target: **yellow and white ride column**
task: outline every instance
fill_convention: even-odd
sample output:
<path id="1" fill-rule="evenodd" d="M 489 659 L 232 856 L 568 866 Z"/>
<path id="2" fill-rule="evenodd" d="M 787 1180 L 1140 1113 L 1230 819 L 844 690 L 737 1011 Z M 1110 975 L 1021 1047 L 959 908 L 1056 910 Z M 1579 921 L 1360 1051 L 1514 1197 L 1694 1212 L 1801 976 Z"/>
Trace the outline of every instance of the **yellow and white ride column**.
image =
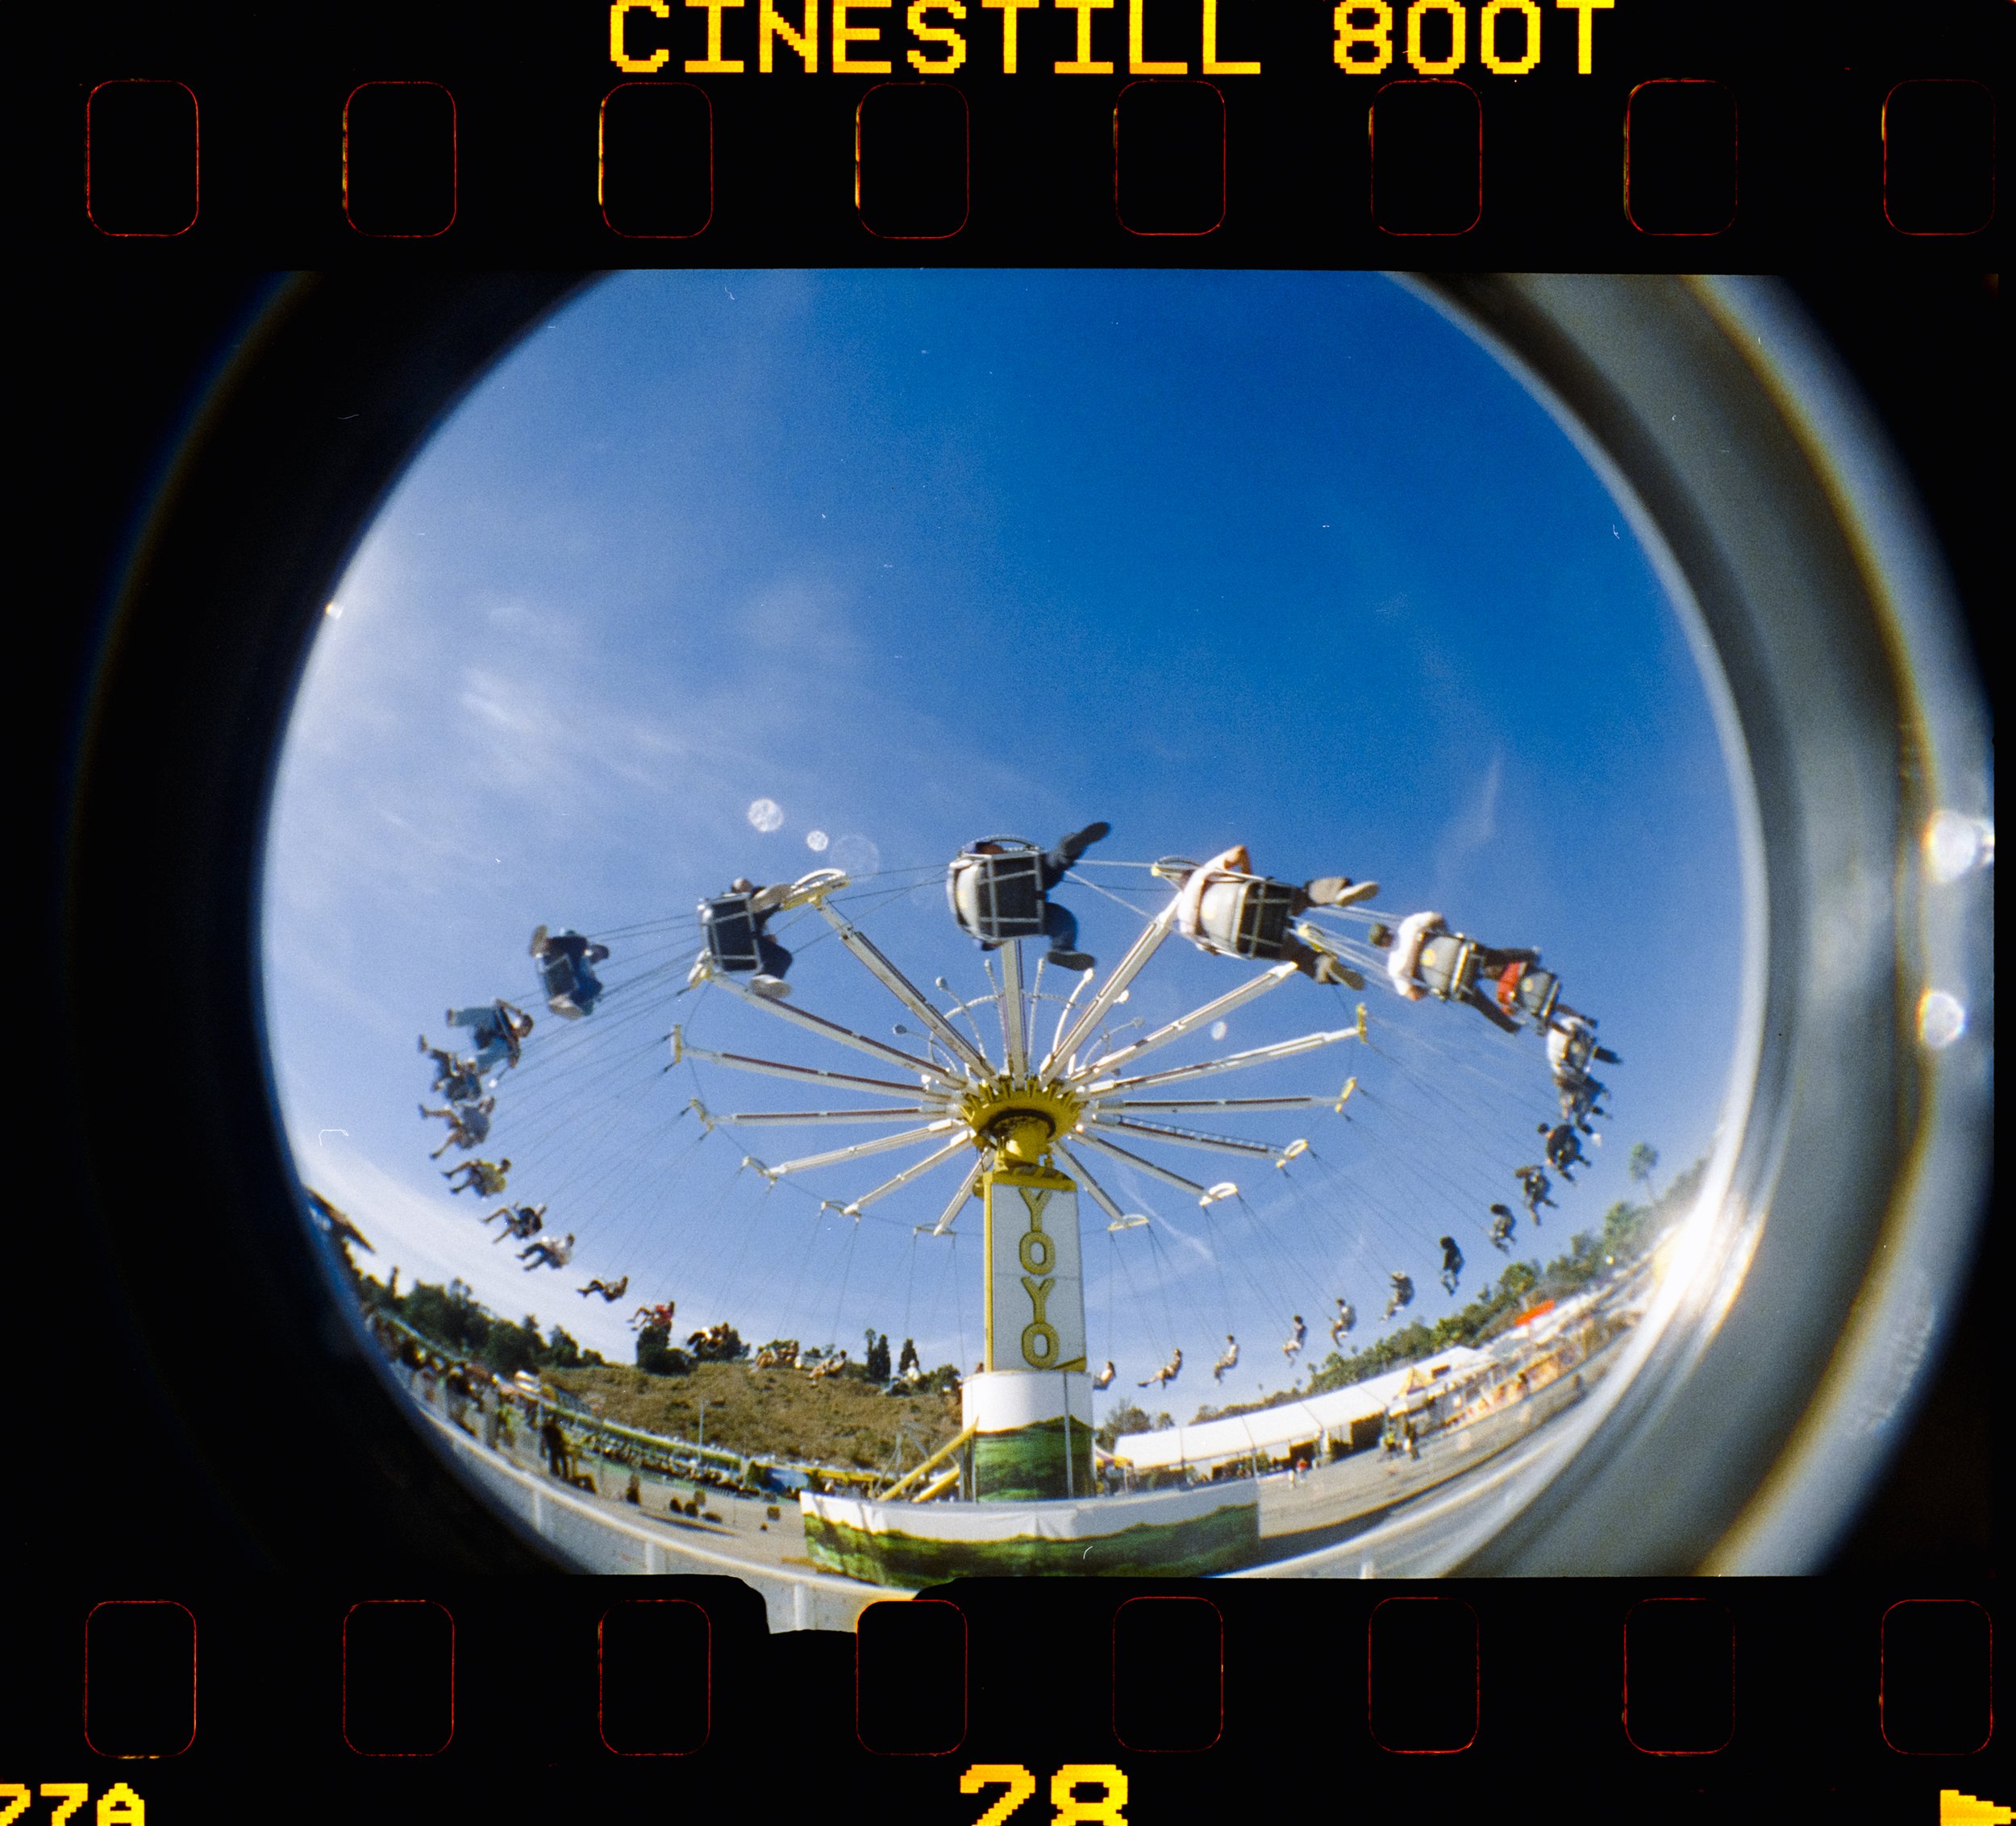
<path id="1" fill-rule="evenodd" d="M 1088 1375 L 1077 1185 L 1050 1163 L 1048 1143 L 1055 1125 L 1043 1115 L 1014 1113 L 998 1125 L 993 1163 L 981 1175 L 977 1190 L 985 1208 L 985 1367 L 963 1385 L 963 1422 L 973 1429 L 971 1495 L 981 1502 L 1084 1498 L 1093 1494 L 1092 1391 Z"/>

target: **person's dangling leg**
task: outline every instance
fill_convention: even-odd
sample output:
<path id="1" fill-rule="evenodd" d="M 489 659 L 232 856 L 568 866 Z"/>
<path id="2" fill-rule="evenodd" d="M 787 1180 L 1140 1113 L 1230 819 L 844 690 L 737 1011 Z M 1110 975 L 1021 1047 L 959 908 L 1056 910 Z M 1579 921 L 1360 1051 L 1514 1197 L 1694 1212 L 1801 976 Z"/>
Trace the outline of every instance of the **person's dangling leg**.
<path id="1" fill-rule="evenodd" d="M 792 962 L 792 953 L 766 934 L 758 933 L 756 941 L 760 966 L 758 972 L 751 979 L 750 988 L 757 993 L 775 1000 L 788 997 L 792 992 L 784 980 Z"/>
<path id="2" fill-rule="evenodd" d="M 1053 901 L 1046 901 L 1043 930 L 1051 946 L 1046 960 L 1060 967 L 1077 971 L 1092 968 L 1094 959 L 1077 949 L 1077 929 L 1075 917 L 1068 909 Z"/>
<path id="3" fill-rule="evenodd" d="M 1281 960 L 1294 963 L 1297 970 L 1318 984 L 1339 984 L 1356 990 L 1364 988 L 1364 977 L 1331 953 L 1315 950 L 1292 933 L 1281 940 Z"/>
<path id="4" fill-rule="evenodd" d="M 1516 1034 L 1519 1031 L 1519 1023 L 1500 1009 L 1492 996 L 1473 987 L 1464 992 L 1461 999 L 1506 1033 Z"/>
<path id="5" fill-rule="evenodd" d="M 1089 847 L 1103 839 L 1110 832 L 1110 826 L 1102 820 L 1064 837 L 1043 857 L 1042 881 L 1046 888 L 1055 884 Z"/>

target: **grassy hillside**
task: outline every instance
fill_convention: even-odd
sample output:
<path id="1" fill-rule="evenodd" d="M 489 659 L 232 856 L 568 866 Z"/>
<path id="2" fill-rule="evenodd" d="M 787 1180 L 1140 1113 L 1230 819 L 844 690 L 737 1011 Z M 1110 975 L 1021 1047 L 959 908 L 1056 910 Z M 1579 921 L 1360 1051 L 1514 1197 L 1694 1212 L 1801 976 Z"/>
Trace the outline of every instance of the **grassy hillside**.
<path id="1" fill-rule="evenodd" d="M 787 1457 L 865 1469 L 885 1468 L 893 1462 L 898 1424 L 907 1424 L 905 1467 L 955 1437 L 960 1428 L 960 1398 L 956 1394 L 891 1396 L 852 1375 L 814 1381 L 802 1371 L 757 1370 L 745 1363 L 705 1362 L 681 1376 L 656 1376 L 635 1367 L 611 1366 L 545 1370 L 545 1379 L 581 1397 L 602 1419 L 690 1441 L 698 1435 L 704 1400 L 706 1445 L 758 1457 Z"/>

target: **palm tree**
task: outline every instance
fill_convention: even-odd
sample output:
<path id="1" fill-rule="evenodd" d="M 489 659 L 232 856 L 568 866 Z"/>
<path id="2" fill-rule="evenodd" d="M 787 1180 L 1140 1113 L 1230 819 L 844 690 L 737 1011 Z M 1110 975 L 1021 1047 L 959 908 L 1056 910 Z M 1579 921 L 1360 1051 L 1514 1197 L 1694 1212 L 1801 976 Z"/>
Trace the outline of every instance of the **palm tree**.
<path id="1" fill-rule="evenodd" d="M 1627 1171 L 1631 1181 L 1645 1184 L 1655 1202 L 1658 1196 L 1652 1183 L 1652 1175 L 1659 1164 L 1660 1156 L 1658 1150 L 1648 1142 L 1640 1141 L 1633 1145 L 1627 1161 Z"/>

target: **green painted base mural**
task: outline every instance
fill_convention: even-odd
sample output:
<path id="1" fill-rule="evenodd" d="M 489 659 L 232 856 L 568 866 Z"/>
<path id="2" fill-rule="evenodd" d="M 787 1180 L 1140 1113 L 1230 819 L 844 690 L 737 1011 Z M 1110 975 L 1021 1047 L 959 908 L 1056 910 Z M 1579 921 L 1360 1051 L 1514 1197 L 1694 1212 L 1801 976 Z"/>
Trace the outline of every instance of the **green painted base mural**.
<path id="1" fill-rule="evenodd" d="M 1085 1576 L 1193 1576 L 1228 1571 L 1252 1562 L 1260 1548 L 1256 1505 L 1232 1505 L 1183 1522 L 1133 1525 L 1112 1535 L 1076 1539 L 1019 1537 L 998 1542 L 932 1539 L 894 1531 L 876 1532 L 826 1521 L 809 1512 L 804 1520 L 809 1557 L 819 1566 L 876 1584 L 916 1589 L 964 1576 L 1063 1575 Z"/>
<path id="2" fill-rule="evenodd" d="M 1070 1423 L 1070 1463 L 1068 1479 L 1064 1419 L 1061 1417 L 1006 1432 L 976 1435 L 972 1447 L 973 1497 L 981 1502 L 1049 1500 L 1087 1497 L 1094 1492 L 1092 1430 L 1081 1420 Z"/>

